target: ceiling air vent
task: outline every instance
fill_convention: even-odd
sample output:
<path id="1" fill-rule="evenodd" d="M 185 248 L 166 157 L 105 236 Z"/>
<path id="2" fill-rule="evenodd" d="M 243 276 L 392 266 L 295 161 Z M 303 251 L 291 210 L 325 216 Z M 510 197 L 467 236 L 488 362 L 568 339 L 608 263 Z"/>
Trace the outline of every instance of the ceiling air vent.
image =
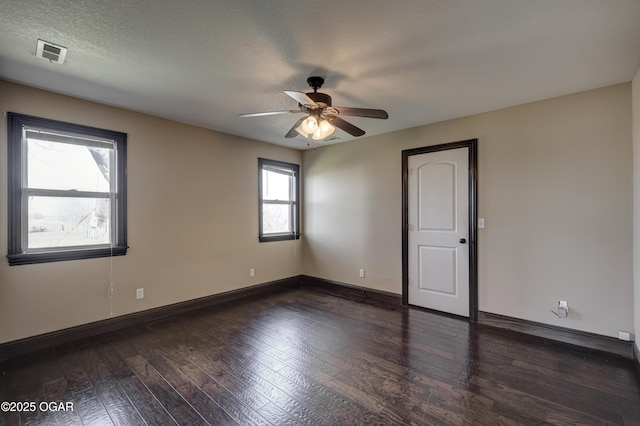
<path id="1" fill-rule="evenodd" d="M 67 48 L 39 39 L 38 39 L 37 43 L 36 56 L 41 58 L 46 59 L 53 63 L 63 64 L 67 52 Z"/>

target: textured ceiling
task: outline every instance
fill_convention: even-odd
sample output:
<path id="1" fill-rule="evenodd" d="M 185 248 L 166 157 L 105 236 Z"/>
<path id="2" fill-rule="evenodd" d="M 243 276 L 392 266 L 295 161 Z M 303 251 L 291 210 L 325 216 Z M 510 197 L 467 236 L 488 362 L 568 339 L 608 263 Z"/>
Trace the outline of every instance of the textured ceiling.
<path id="1" fill-rule="evenodd" d="M 290 0 L 267 1 L 257 0 L 0 0 L 0 78 L 275 144 L 307 149 L 304 138 L 284 139 L 284 135 L 297 119 L 297 115 L 239 118 L 237 114 L 296 108 L 296 104 L 283 90 L 308 91 L 306 77 L 321 75 L 327 79 L 321 91 L 332 95 L 334 105 L 386 109 L 391 117 L 387 120 L 347 118 L 368 132 L 365 137 L 631 80 L 640 63 L 640 0 L 326 0 L 322 1 Z M 64 65 L 56 65 L 34 56 L 38 37 L 69 48 Z M 354 138 L 339 130 L 335 134 L 341 143 Z"/>

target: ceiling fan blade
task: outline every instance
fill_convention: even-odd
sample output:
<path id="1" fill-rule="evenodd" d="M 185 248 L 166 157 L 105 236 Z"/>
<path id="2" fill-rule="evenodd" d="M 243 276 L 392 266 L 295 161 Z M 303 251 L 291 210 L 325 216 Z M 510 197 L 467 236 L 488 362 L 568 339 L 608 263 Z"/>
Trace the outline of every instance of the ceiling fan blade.
<path id="1" fill-rule="evenodd" d="M 314 107 L 318 107 L 314 100 L 313 100 L 308 96 L 304 93 L 295 91 L 284 91 L 285 95 L 286 94 L 295 100 L 300 104 Z"/>
<path id="2" fill-rule="evenodd" d="M 283 114 L 296 113 L 300 113 L 304 111 L 297 109 L 299 110 L 291 110 L 273 111 L 265 112 L 253 113 L 241 114 L 237 116 L 239 117 L 254 117 L 263 116 L 276 115 Z"/>
<path id="3" fill-rule="evenodd" d="M 287 133 L 285 136 L 285 138 L 292 138 L 298 135 L 300 135 L 299 134 L 296 129 L 302 122 L 306 117 L 302 117 L 295 123 Z"/>
<path id="4" fill-rule="evenodd" d="M 365 131 L 346 121 L 332 114 L 326 116 L 329 118 L 329 122 L 336 127 L 337 127 L 354 136 L 361 136 L 365 134 Z"/>
<path id="5" fill-rule="evenodd" d="M 340 115 L 366 117 L 371 118 L 384 119 L 388 119 L 388 114 L 385 110 L 378 109 L 356 108 L 344 107 L 333 107 Z"/>

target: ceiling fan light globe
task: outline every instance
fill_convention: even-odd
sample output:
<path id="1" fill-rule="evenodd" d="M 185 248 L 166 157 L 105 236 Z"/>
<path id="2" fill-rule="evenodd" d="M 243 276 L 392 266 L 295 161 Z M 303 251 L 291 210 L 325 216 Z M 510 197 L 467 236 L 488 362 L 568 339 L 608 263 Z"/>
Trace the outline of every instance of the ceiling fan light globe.
<path id="1" fill-rule="evenodd" d="M 321 140 L 331 135 L 335 131 L 335 127 L 331 125 L 328 121 L 324 120 L 322 120 L 319 125 L 317 131 L 313 133 L 312 138 L 315 140 Z"/>
<path id="2" fill-rule="evenodd" d="M 307 134 L 311 134 L 315 133 L 318 129 L 318 124 L 317 119 L 313 116 L 309 116 L 302 122 L 300 126 L 303 131 Z"/>
<path id="3" fill-rule="evenodd" d="M 335 129 L 335 127 L 328 122 L 329 121 L 323 119 L 320 123 L 319 127 L 323 135 L 323 138 L 329 136 L 334 133 Z"/>

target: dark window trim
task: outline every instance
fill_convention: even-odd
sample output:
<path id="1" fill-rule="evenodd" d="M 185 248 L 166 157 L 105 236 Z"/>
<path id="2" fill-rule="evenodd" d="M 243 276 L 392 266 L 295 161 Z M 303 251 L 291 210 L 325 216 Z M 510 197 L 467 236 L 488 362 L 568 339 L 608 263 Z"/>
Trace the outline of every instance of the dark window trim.
<path id="1" fill-rule="evenodd" d="M 296 240 L 300 238 L 300 197 L 299 190 L 300 186 L 299 181 L 300 177 L 299 172 L 299 165 L 280 161 L 262 158 L 258 158 L 258 182 L 259 238 L 260 242 L 280 241 L 291 240 Z M 263 190 L 262 171 L 264 166 L 271 166 L 276 167 L 289 168 L 294 171 L 294 194 L 295 198 L 293 204 L 295 208 L 293 216 L 295 223 L 293 233 L 275 234 L 263 234 Z"/>
<path id="2" fill-rule="evenodd" d="M 8 133 L 7 137 L 8 205 L 8 252 L 7 256 L 10 265 L 19 265 L 125 255 L 128 248 L 127 243 L 127 235 L 126 150 L 127 134 L 98 128 L 9 112 L 7 116 Z M 116 215 L 115 244 L 111 247 L 98 247 L 66 248 L 58 250 L 45 250 L 38 252 L 25 253 L 22 247 L 22 213 L 21 208 L 23 163 L 22 156 L 22 126 L 39 127 L 46 128 L 50 130 L 84 134 L 96 137 L 112 139 L 116 144 L 116 185 L 117 189 L 116 204 Z"/>

